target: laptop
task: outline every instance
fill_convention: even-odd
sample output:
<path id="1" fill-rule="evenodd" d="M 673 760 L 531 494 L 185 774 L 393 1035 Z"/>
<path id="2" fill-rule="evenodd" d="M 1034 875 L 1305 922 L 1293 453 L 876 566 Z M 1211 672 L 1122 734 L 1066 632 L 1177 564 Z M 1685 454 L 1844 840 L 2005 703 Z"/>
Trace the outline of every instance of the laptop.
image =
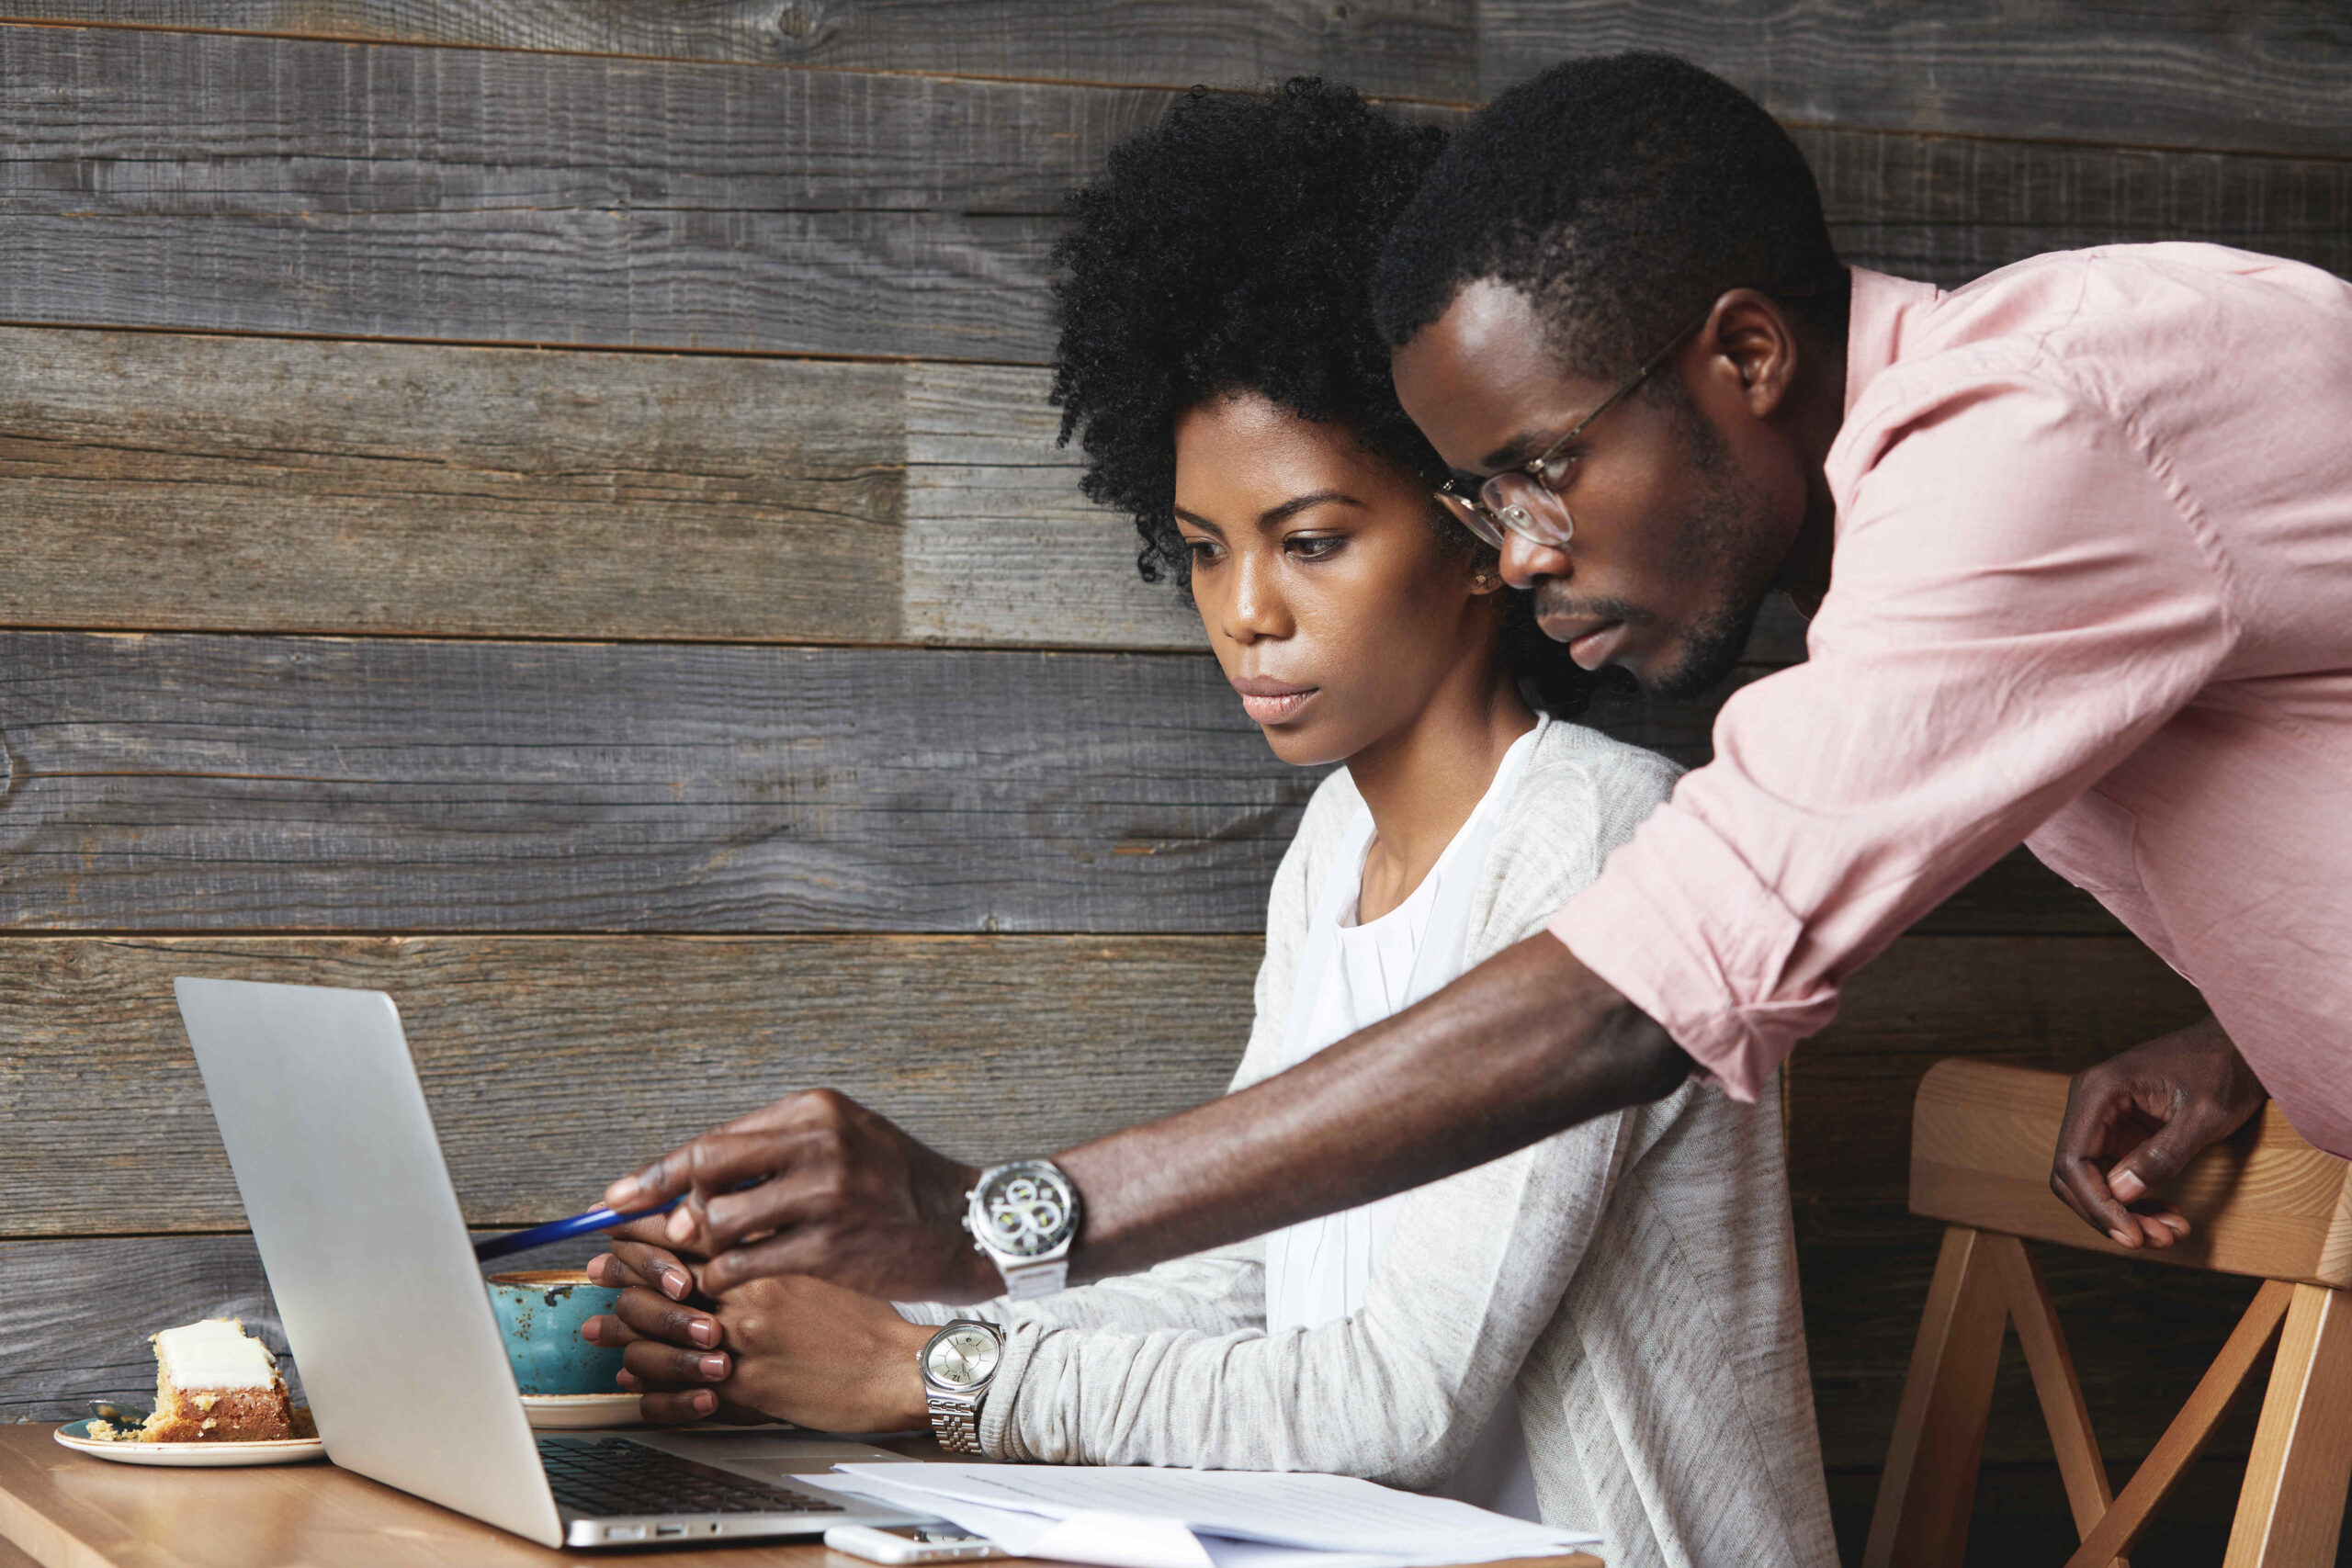
<path id="1" fill-rule="evenodd" d="M 541 1435 L 530 1428 L 392 999 L 384 993 L 182 977 L 174 982 L 181 1011 L 289 1343 L 329 1458 L 345 1468 L 548 1546 L 621 1547 L 726 1539 L 818 1537 L 835 1525 L 910 1525 L 923 1517 L 793 1482 L 791 1474 L 829 1472 L 835 1459 L 895 1457 L 860 1444 L 768 1435 L 749 1441 L 686 1433 Z"/>

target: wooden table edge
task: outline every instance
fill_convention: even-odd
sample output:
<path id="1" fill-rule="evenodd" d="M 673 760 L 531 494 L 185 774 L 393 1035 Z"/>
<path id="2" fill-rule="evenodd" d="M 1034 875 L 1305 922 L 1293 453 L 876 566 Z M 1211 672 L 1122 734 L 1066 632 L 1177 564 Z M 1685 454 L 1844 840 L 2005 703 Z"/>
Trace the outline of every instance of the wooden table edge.
<path id="1" fill-rule="evenodd" d="M 28 1468 L 41 1476 L 95 1466 L 99 1472 L 175 1478 L 254 1475 L 254 1471 L 133 1470 L 65 1449 L 54 1441 L 55 1423 L 24 1423 L 0 1427 L 0 1541 L 41 1568 L 123 1568 L 123 1563 L 78 1532 L 71 1519 L 72 1507 L 43 1508 L 41 1497 L 18 1489 Z M 298 1468 L 337 1478 L 326 1485 L 358 1487 L 376 1495 L 390 1515 L 415 1507 L 477 1530 L 492 1531 L 524 1560 L 552 1565 L 588 1562 L 620 1563 L 646 1562 L 648 1553 L 628 1551 L 567 1551 L 545 1548 L 322 1461 Z M 722 1561 L 735 1568 L 867 1568 L 862 1562 L 812 1542 L 779 1542 L 763 1548 L 749 1542 L 710 1548 L 664 1548 L 659 1554 L 660 1563 Z M 1576 1551 L 1561 1556 L 1498 1562 L 1488 1568 L 1606 1568 L 1600 1558 Z M 445 1561 L 452 1542 L 419 1540 L 414 1558 L 419 1564 Z M 287 1562 L 319 1560 L 297 1540 L 288 1540 Z M 15 1568 L 12 1557 L 0 1554 L 0 1568 Z M 273 1563 L 255 1562 L 253 1568 L 273 1568 Z M 1004 1559 L 1009 1563 L 1039 1560 Z"/>

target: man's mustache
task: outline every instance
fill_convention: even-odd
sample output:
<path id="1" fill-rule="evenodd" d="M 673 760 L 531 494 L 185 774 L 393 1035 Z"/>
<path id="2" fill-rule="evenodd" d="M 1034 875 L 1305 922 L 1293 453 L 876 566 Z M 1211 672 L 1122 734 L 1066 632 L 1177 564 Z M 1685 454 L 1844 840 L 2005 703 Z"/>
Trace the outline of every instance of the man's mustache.
<path id="1" fill-rule="evenodd" d="M 1615 597 L 1582 598 L 1572 596 L 1565 584 L 1548 580 L 1538 583 L 1533 592 L 1533 613 L 1540 625 L 1552 620 L 1585 624 L 1613 621 L 1637 626 L 1656 619 L 1653 614 Z"/>

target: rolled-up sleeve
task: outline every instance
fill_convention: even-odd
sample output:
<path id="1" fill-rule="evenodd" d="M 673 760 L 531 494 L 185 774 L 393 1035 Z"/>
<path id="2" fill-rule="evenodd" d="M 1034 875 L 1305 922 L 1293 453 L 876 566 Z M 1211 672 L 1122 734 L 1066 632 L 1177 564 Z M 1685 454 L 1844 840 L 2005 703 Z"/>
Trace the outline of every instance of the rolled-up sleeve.
<path id="1" fill-rule="evenodd" d="M 1828 467 L 1840 510 L 1832 587 L 1808 635 L 1809 661 L 1740 689 L 1717 717 L 1713 762 L 1695 772 L 1549 927 L 1581 960 L 1656 1021 L 1737 1099 L 1751 1100 L 1767 1074 L 1836 1014 L 1839 986 L 1854 970 L 2128 754 L 2211 679 L 2233 642 L 2222 584 L 2227 557 L 2195 502 L 2122 421 L 2087 397 L 2030 372 L 1984 372 L 1971 378 L 1884 378 L 1854 412 Z"/>

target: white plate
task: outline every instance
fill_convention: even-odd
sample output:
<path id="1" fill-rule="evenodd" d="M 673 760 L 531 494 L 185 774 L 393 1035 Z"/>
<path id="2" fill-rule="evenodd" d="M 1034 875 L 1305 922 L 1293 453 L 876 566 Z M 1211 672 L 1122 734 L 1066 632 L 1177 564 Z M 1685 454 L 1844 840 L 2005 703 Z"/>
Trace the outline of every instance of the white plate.
<path id="1" fill-rule="evenodd" d="M 525 1395 L 520 1396 L 531 1427 L 553 1430 L 640 1426 L 639 1395 L 623 1392 L 567 1395 Z"/>
<path id="2" fill-rule="evenodd" d="M 102 1460 L 129 1464 L 175 1468 L 225 1468 L 294 1463 L 326 1458 L 323 1443 L 316 1438 L 231 1441 L 147 1442 L 96 1440 L 87 1436 L 90 1421 L 86 1419 L 61 1426 L 54 1434 L 59 1444 Z"/>

